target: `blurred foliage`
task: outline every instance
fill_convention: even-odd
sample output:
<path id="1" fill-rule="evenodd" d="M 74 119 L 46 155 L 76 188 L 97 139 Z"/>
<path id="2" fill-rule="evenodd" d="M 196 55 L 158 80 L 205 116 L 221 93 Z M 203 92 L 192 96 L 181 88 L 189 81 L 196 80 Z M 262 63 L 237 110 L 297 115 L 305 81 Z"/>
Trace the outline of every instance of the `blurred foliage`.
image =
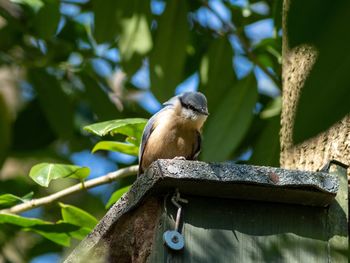
<path id="1" fill-rule="evenodd" d="M 120 199 L 120 197 L 130 189 L 131 185 L 127 185 L 129 186 L 122 187 L 113 193 L 107 203 L 106 206 L 107 209 L 111 207 L 114 203 Z"/>
<path id="2" fill-rule="evenodd" d="M 209 161 L 231 160 L 264 165 L 278 165 L 279 153 L 279 122 L 280 104 L 274 103 L 279 97 L 281 66 L 281 1 L 249 1 L 238 4 L 234 1 L 209 1 L 209 5 L 203 1 L 121 0 L 66 0 L 62 1 L 46 0 L 14 0 L 0 2 L 0 64 L 2 68 L 19 70 L 19 77 L 14 77 L 15 87 L 18 92 L 16 106 L 5 100 L 5 94 L 0 93 L 0 163 L 5 162 L 4 168 L 11 166 L 11 162 L 35 164 L 41 162 L 49 163 L 42 169 L 46 181 L 52 163 L 70 163 L 73 154 L 85 150 L 109 150 L 115 150 L 135 156 L 145 122 L 155 110 L 148 98 L 155 98 L 161 103 L 173 96 L 180 85 L 192 78 L 198 79 L 197 88 L 207 96 L 210 115 L 203 131 L 204 137 L 201 159 Z M 105 191 L 104 196 L 85 191 L 63 200 L 66 205 L 56 203 L 19 216 L 13 215 L 0 216 L 0 252 L 7 245 L 18 246 L 16 240 L 22 233 L 20 228 L 36 232 L 39 236 L 26 235 L 29 246 L 25 249 L 19 248 L 24 261 L 30 261 L 33 257 L 50 252 L 64 252 L 63 246 L 71 245 L 71 238 L 82 239 L 106 210 L 113 203 L 128 189 L 132 178 L 114 185 L 110 189 L 117 191 L 110 197 L 112 191 Z M 69 180 L 53 180 L 47 188 L 39 187 L 28 179 L 28 169 L 18 170 L 8 178 L 0 178 L 0 202 L 22 202 L 22 196 L 33 191 L 36 198 L 55 192 L 72 184 Z M 249 32 L 249 27 L 266 21 L 274 26 L 270 36 L 256 40 Z M 262 75 L 271 79 L 271 86 L 276 85 L 274 93 L 256 87 Z M 104 151 L 99 151 L 97 155 L 106 160 L 117 162 L 118 168 L 127 165 L 121 160 L 113 158 Z M 237 59 L 245 60 L 245 71 L 233 62 Z M 87 130 L 105 138 L 103 142 L 87 133 Z M 103 123 L 88 126 L 85 131 L 81 128 L 96 121 Z M 67 173 L 58 172 L 56 177 L 64 177 Z M 129 118 L 139 118 L 131 125 Z M 52 241 L 43 241 L 42 236 Z M 5 260 L 12 261 L 4 254 Z"/>
<path id="3" fill-rule="evenodd" d="M 294 0 L 291 5 L 287 23 L 289 35 L 289 44 L 290 48 L 303 44 L 311 45 L 315 48 L 318 55 L 317 59 L 307 79 L 300 96 L 294 129 L 294 139 L 296 143 L 301 142 L 320 133 L 341 119 L 350 112 L 349 100 L 350 96 L 350 90 L 348 82 L 348 76 L 350 69 L 350 56 L 349 52 L 350 34 L 349 30 L 346 25 L 350 25 L 350 1 L 336 0 L 329 3 L 325 2 L 313 0 L 308 1 Z"/>

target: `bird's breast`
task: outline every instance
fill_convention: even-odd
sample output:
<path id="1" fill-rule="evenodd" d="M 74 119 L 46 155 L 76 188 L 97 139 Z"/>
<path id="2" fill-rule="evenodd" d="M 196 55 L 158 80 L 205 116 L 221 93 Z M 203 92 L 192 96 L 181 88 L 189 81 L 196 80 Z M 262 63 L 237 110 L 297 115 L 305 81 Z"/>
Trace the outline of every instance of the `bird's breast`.
<path id="1" fill-rule="evenodd" d="M 143 155 L 143 159 L 142 166 L 147 167 L 154 161 L 158 159 L 171 159 L 178 156 L 182 156 L 188 159 L 192 159 L 193 157 L 194 146 L 197 142 L 197 133 L 195 129 L 190 129 L 165 122 L 156 126 L 149 138 Z"/>

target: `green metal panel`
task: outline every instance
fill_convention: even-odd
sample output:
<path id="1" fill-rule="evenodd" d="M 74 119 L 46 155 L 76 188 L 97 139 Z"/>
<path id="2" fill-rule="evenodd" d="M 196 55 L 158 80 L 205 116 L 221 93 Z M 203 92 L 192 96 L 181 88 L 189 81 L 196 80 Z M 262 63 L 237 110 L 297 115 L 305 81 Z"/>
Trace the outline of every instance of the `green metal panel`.
<path id="1" fill-rule="evenodd" d="M 193 196 L 186 196 L 190 202 L 183 207 L 183 224 L 181 229 L 185 239 L 185 247 L 183 251 L 174 253 L 163 245 L 162 235 L 166 230 L 173 229 L 176 210 L 169 200 L 165 201 L 164 210 L 153 250 L 149 262 L 226 262 L 338 262 L 348 262 L 347 209 L 347 183 L 346 170 L 338 167 L 336 173 L 340 176 L 341 185 L 335 201 L 328 208 L 268 202 L 248 201 L 218 198 Z"/>
<path id="2" fill-rule="evenodd" d="M 350 254 L 349 245 L 349 237 L 348 235 L 349 231 L 348 226 L 349 216 L 348 211 L 349 213 L 348 203 L 349 205 L 348 196 L 349 191 L 348 188 L 348 182 L 347 171 L 345 167 L 339 166 L 334 166 L 335 170 L 333 173 L 337 174 L 340 182 L 339 183 L 340 188 L 339 189 L 335 200 L 329 207 L 328 214 L 328 218 L 329 246 L 329 257 L 331 262 L 348 262 Z"/>

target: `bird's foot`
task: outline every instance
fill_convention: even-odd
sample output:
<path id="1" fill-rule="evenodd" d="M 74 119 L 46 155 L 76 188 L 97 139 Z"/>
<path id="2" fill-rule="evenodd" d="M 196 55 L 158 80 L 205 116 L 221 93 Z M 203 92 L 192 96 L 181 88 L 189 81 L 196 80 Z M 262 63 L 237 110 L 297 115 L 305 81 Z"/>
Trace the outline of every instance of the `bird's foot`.
<path id="1" fill-rule="evenodd" d="M 183 156 L 177 156 L 172 159 L 176 160 L 185 160 L 187 159 Z"/>

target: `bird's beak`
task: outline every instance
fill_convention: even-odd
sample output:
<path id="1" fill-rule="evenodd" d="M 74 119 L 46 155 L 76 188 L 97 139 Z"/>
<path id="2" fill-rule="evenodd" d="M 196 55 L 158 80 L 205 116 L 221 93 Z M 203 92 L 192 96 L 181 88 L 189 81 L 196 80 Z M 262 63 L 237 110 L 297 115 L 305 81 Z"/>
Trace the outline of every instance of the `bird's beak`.
<path id="1" fill-rule="evenodd" d="M 208 116 L 209 114 L 208 110 L 207 109 L 203 109 L 199 112 L 202 114 Z"/>

